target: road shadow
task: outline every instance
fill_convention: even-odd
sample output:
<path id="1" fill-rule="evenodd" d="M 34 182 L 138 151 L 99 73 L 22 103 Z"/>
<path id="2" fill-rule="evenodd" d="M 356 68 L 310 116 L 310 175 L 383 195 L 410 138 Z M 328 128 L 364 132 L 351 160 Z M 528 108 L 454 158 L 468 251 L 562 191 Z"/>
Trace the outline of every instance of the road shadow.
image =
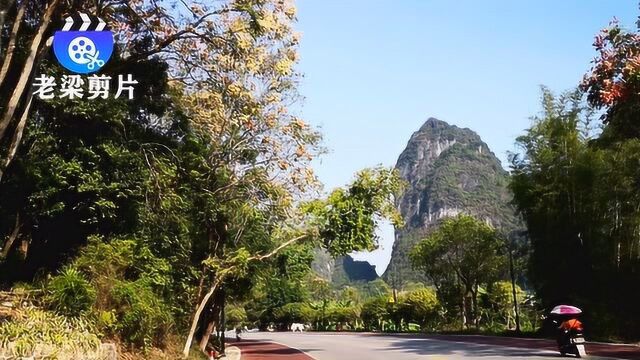
<path id="1" fill-rule="evenodd" d="M 409 352 L 418 355 L 426 356 L 431 355 L 457 355 L 475 358 L 490 357 L 521 357 L 525 358 L 529 357 L 548 358 L 561 358 L 560 354 L 549 353 L 539 350 L 520 348 L 513 348 L 501 346 L 471 343 L 463 343 L 447 341 L 437 341 L 429 339 L 409 339 L 395 338 L 391 345 L 391 349 L 396 351 Z"/>

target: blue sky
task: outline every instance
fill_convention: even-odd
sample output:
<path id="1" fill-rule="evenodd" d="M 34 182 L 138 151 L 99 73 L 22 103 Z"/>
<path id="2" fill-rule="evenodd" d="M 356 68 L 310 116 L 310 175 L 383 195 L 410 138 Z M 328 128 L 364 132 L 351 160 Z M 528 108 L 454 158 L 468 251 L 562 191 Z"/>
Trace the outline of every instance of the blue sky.
<path id="1" fill-rule="evenodd" d="M 506 152 L 514 150 L 514 140 L 530 123 L 529 118 L 539 112 L 540 84 L 557 91 L 576 87 L 595 55 L 592 45 L 595 34 L 616 16 L 626 28 L 634 29 L 638 12 L 637 0 L 490 1 L 370 0 L 298 0 L 298 30 L 303 32 L 300 69 L 305 75 L 300 91 L 305 98 L 302 115 L 325 134 L 325 146 L 331 151 L 314 164 L 317 173 L 328 189 L 346 184 L 357 170 L 379 164 L 393 166 L 412 133 L 429 117 L 433 116 L 450 123 L 476 131 L 503 162 L 506 168 Z M 381 274 L 388 262 L 393 242 L 393 230 L 386 225 L 380 231 L 383 239 L 380 250 L 367 254 L 357 254 L 356 258 L 370 260 Z"/>

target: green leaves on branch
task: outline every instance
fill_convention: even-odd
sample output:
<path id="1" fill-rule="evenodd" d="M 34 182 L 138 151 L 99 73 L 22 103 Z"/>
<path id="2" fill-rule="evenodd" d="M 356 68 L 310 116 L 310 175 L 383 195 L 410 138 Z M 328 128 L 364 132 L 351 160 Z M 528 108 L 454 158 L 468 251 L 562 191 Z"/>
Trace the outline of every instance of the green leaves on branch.
<path id="1" fill-rule="evenodd" d="M 245 248 L 240 248 L 230 253 L 224 258 L 211 257 L 203 261 L 203 264 L 209 268 L 218 278 L 233 277 L 241 277 L 246 275 L 251 255 Z"/>
<path id="2" fill-rule="evenodd" d="M 445 219 L 439 227 L 413 249 L 410 255 L 413 266 L 424 271 L 436 284 L 446 281 L 450 281 L 455 276 L 470 289 L 482 282 L 488 281 L 496 277 L 498 272 L 504 264 L 504 259 L 500 254 L 503 242 L 496 230 L 489 225 L 468 215 L 460 215 L 454 218 Z"/>
<path id="3" fill-rule="evenodd" d="M 640 317 L 637 305 L 640 300 L 640 293 L 633 285 L 640 280 L 638 275 L 640 240 L 638 233 L 640 226 L 640 192 L 638 188 L 640 169 L 640 146 L 637 111 L 640 107 L 636 89 L 639 83 L 633 77 L 640 72 L 637 67 L 628 69 L 621 77 L 618 66 L 631 61 L 623 58 L 630 48 L 640 49 L 637 35 L 633 36 L 635 45 L 618 43 L 619 35 L 611 32 L 609 40 L 600 39 L 601 45 L 614 47 L 601 54 L 604 58 L 597 59 L 590 79 L 583 89 L 588 91 L 588 104 L 582 102 L 581 94 L 573 92 L 557 96 L 543 88 L 543 112 L 516 142 L 522 151 L 511 158 L 513 173 L 510 186 L 514 194 L 514 202 L 526 221 L 532 250 L 529 276 L 545 306 L 551 306 L 559 299 L 568 299 L 589 310 L 593 316 L 592 328 L 606 336 L 614 336 L 616 331 L 622 336 L 638 337 L 639 333 L 634 325 Z M 601 132 L 591 129 L 591 116 L 593 111 L 587 105 L 609 111 L 603 116 L 604 124 Z M 581 274 L 570 282 L 557 274 Z M 624 90 L 625 95 L 621 97 L 617 90 Z"/>
<path id="4" fill-rule="evenodd" d="M 414 248 L 410 255 L 412 263 L 415 268 L 423 271 L 433 282 L 438 289 L 443 302 L 451 303 L 449 295 L 453 292 L 453 298 L 461 301 L 461 316 L 466 326 L 472 318 L 475 326 L 479 328 L 480 312 L 478 301 L 479 287 L 483 284 L 495 281 L 505 265 L 505 258 L 502 254 L 504 242 L 495 229 L 489 225 L 468 215 L 458 215 L 457 217 L 444 219 L 440 226 Z"/>
<path id="5" fill-rule="evenodd" d="M 397 225 L 401 224 L 401 218 L 394 205 L 395 196 L 402 190 L 402 184 L 397 171 L 384 168 L 374 169 L 366 169 L 358 173 L 354 182 L 345 188 L 334 190 L 326 200 L 316 200 L 302 205 L 301 209 L 307 220 L 300 229 L 284 227 L 274 229 L 271 234 L 274 241 L 274 249 L 269 252 L 253 254 L 246 248 L 241 247 L 227 253 L 224 258 L 212 256 L 202 262 L 218 277 L 223 278 L 228 276 L 245 277 L 250 260 L 264 260 L 284 251 L 295 243 L 315 238 L 334 256 L 343 255 L 354 251 L 375 250 L 378 238 L 375 232 L 380 220 L 386 219 Z"/>
<path id="6" fill-rule="evenodd" d="M 378 238 L 375 231 L 380 221 L 384 219 L 391 221 L 394 225 L 399 226 L 403 223 L 400 215 L 395 207 L 394 200 L 403 188 L 402 182 L 397 171 L 380 167 L 361 171 L 356 176 L 355 181 L 346 188 L 334 190 L 325 201 L 318 200 L 305 205 L 305 210 L 314 217 L 311 221 L 318 229 L 318 235 L 324 246 L 333 256 L 344 255 L 354 251 L 372 251 L 378 247 Z"/>

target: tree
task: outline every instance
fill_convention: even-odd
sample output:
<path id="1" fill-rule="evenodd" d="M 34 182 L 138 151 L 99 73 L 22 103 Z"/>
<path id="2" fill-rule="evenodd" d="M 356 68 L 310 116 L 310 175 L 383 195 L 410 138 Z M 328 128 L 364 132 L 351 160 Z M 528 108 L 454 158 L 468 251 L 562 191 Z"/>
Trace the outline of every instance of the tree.
<path id="1" fill-rule="evenodd" d="M 390 287 L 381 277 L 372 281 L 368 282 L 360 287 L 360 292 L 365 300 L 370 298 L 387 297 L 391 297 L 392 292 Z"/>
<path id="2" fill-rule="evenodd" d="M 591 69 L 584 77 L 580 87 L 586 93 L 589 104 L 598 109 L 607 110 L 601 119 L 606 126 L 603 137 L 611 137 L 615 139 L 635 139 L 640 138 L 640 127 L 636 121 L 640 111 L 637 105 L 640 101 L 640 80 L 637 75 L 640 71 L 640 63 L 637 58 L 637 52 L 640 47 L 640 36 L 639 32 L 627 31 L 622 28 L 616 19 L 609 26 L 596 35 L 593 45 L 597 53 Z"/>
<path id="3" fill-rule="evenodd" d="M 472 319 L 474 325 L 479 326 L 478 293 L 480 285 L 494 280 L 504 265 L 504 257 L 501 253 L 503 241 L 494 228 L 468 215 L 460 215 L 453 218 L 447 218 L 425 239 L 418 244 L 411 252 L 411 260 L 414 267 L 423 271 L 438 286 L 453 282 L 461 285 L 461 310 L 463 322 L 467 325 L 468 319 Z M 470 307 L 467 302 L 467 298 L 471 299 Z"/>
<path id="4" fill-rule="evenodd" d="M 305 323 L 309 322 L 313 319 L 314 313 L 313 309 L 308 305 L 304 303 L 288 303 L 278 309 L 276 309 L 275 314 L 276 321 L 284 325 L 287 330 L 292 323 Z"/>
<path id="5" fill-rule="evenodd" d="M 364 324 L 366 330 L 377 330 L 381 331 L 384 330 L 383 326 L 383 322 L 387 319 L 389 315 L 387 307 L 390 300 L 389 296 L 378 296 L 367 301 L 362 305 L 361 318 Z"/>
<path id="6" fill-rule="evenodd" d="M 314 277 L 311 281 L 310 288 L 312 296 L 315 300 L 312 304 L 316 311 L 317 316 L 316 317 L 317 320 L 315 325 L 315 329 L 326 330 L 328 325 L 327 321 L 328 317 L 328 309 L 329 303 L 333 298 L 334 293 L 331 288 L 331 286 L 328 281 L 319 277 Z"/>
<path id="7" fill-rule="evenodd" d="M 246 311 L 243 306 L 230 306 L 232 307 L 227 307 L 225 315 L 226 317 L 226 323 L 228 327 L 235 328 L 245 325 L 248 319 Z"/>
<path id="8" fill-rule="evenodd" d="M 31 271 L 2 271 L 2 277 L 17 274 L 29 278 L 39 270 L 54 270 L 96 234 L 107 243 L 117 236 L 132 236 L 155 256 L 166 259 L 171 269 L 171 289 L 158 290 L 167 302 L 178 302 L 175 316 L 191 317 L 185 353 L 196 336 L 203 350 L 213 329 L 222 329 L 225 299 L 243 291 L 281 261 L 304 268 L 305 251 L 287 251 L 303 241 L 311 247 L 323 245 L 334 254 L 376 248 L 375 225 L 384 217 L 398 218 L 392 203 L 400 184 L 396 173 L 382 168 L 363 171 L 350 187 L 333 192 L 329 199 L 308 203 L 319 188 L 309 162 L 321 151 L 320 134 L 287 108 L 299 98 L 296 88 L 300 76 L 295 70 L 299 37 L 292 29 L 296 8 L 284 1 L 223 1 L 204 5 L 200 2 L 110 1 L 85 2 L 52 0 L 48 2 L 21 1 L 7 13 L 13 31 L 6 40 L 11 44 L 12 34 L 20 34 L 17 46 L 6 51 L 2 68 L 10 66 L 1 90 L 7 100 L 0 116 L 0 146 L 4 160 L 0 165 L 3 176 L 0 186 L 0 230 L 11 235 L 2 248 L 3 266 L 15 270 L 20 256 L 27 259 Z M 100 16 L 119 32 L 116 54 L 104 71 L 108 74 L 130 72 L 142 83 L 135 101 L 105 101 L 89 106 L 81 101 L 31 101 L 27 80 L 38 70 L 57 75 L 62 70 L 51 61 L 46 42 L 60 14 L 83 10 Z M 31 251 L 18 255 L 15 244 L 20 242 Z"/>
<path id="9" fill-rule="evenodd" d="M 514 304 L 513 293 L 514 290 L 511 282 L 504 281 L 500 281 L 490 285 L 488 293 L 488 299 L 490 304 L 493 308 L 492 310 L 496 313 L 505 324 L 507 329 L 511 329 L 512 322 L 516 326 L 515 315 L 516 317 L 516 305 Z M 526 295 L 519 286 L 515 285 L 516 299 L 516 304 L 522 304 Z"/>
<path id="10" fill-rule="evenodd" d="M 400 306 L 405 308 L 404 314 L 408 317 L 404 320 L 418 323 L 423 330 L 433 324 L 438 315 L 439 303 L 436 293 L 432 288 L 423 288 L 414 290 L 405 295 Z"/>
<path id="11" fill-rule="evenodd" d="M 585 76 L 579 90 L 557 96 L 543 88 L 542 115 L 534 118 L 534 125 L 516 141 L 522 151 L 512 157 L 513 175 L 510 186 L 514 194 L 515 203 L 526 222 L 532 247 L 530 274 L 532 282 L 545 307 L 550 307 L 561 302 L 572 302 L 588 308 L 593 327 L 609 337 L 615 333 L 625 336 L 632 336 L 631 319 L 640 319 L 640 312 L 632 305 L 640 301 L 640 291 L 627 285 L 637 281 L 638 258 L 636 250 L 640 248 L 638 209 L 639 194 L 637 188 L 640 134 L 637 122 L 639 95 L 638 74 L 640 70 L 636 55 L 640 46 L 640 39 L 637 33 L 624 30 L 615 22 L 596 36 L 594 43 L 597 53 L 592 69 Z M 581 274 L 569 283 L 559 280 L 557 274 Z M 592 119 L 595 112 L 600 112 L 601 128 L 593 130 Z M 610 293 L 618 294 L 616 302 L 612 302 Z"/>
<path id="12" fill-rule="evenodd" d="M 303 205 L 301 211 L 307 218 L 294 228 L 286 222 L 284 226 L 274 228 L 273 234 L 280 243 L 265 253 L 251 255 L 245 246 L 223 256 L 211 256 L 203 263 L 214 276 L 208 291 L 202 298 L 194 315 L 188 339 L 184 349 L 186 356 L 202 314 L 213 295 L 226 280 L 246 276 L 249 264 L 268 260 L 295 244 L 305 241 L 311 241 L 324 246 L 336 255 L 344 255 L 352 251 L 375 248 L 378 242 L 375 233 L 376 220 L 385 218 L 397 219 L 398 215 L 393 206 L 394 196 L 399 191 L 401 184 L 397 171 L 381 168 L 364 170 L 358 173 L 354 182 L 344 189 L 337 189 L 324 200 L 316 200 Z M 344 234 L 334 232 L 334 227 L 344 230 Z M 201 347 L 205 346 L 201 339 Z M 257 245 L 265 246 L 264 242 Z M 250 242 L 246 245 L 255 244 Z"/>

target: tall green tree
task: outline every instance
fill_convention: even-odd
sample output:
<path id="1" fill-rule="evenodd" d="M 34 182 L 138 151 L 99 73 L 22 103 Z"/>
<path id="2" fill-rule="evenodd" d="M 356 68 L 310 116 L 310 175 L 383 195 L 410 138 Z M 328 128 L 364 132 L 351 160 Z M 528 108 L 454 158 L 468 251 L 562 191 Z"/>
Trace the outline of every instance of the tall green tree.
<path id="1" fill-rule="evenodd" d="M 480 316 L 478 304 L 479 289 L 481 285 L 495 280 L 503 269 L 505 264 L 505 260 L 502 248 L 504 242 L 495 229 L 489 225 L 469 215 L 459 215 L 452 218 L 445 218 L 439 226 L 425 239 L 416 245 L 410 255 L 413 266 L 417 269 L 424 271 L 425 275 L 432 280 L 436 288 L 454 287 L 458 289 L 459 293 L 461 316 L 464 325 L 474 324 L 479 327 Z"/>
<path id="2" fill-rule="evenodd" d="M 534 125 L 516 141 L 522 150 L 512 158 L 513 175 L 511 185 L 515 202 L 527 223 L 532 249 L 530 274 L 538 294 L 548 307 L 563 301 L 585 306 L 594 331 L 606 336 L 639 336 L 630 324 L 640 318 L 636 304 L 640 299 L 640 292 L 632 284 L 638 281 L 638 270 L 640 266 L 639 207 L 638 181 L 640 177 L 639 159 L 640 142 L 637 121 L 639 98 L 638 94 L 640 66 L 637 60 L 640 42 L 637 32 L 625 31 L 616 22 L 597 35 L 594 43 L 597 53 L 593 66 L 582 82 L 580 91 L 555 96 L 543 88 L 542 116 L 534 118 Z M 593 112 L 601 114 L 599 126 L 593 126 Z M 562 274 L 577 274 L 571 281 L 564 281 Z M 614 301 L 609 294 L 617 294 Z M 585 93 L 587 102 L 582 102 Z"/>
<path id="3" fill-rule="evenodd" d="M 528 226 L 528 233 L 533 249 L 531 256 L 531 276 L 540 295 L 544 298 L 559 301 L 572 296 L 589 281 L 587 276 L 581 276 L 568 283 L 557 278 L 559 274 L 578 273 L 587 274 L 591 271 L 583 259 L 589 245 L 584 239 L 599 227 L 594 226 L 598 221 L 591 210 L 595 207 L 593 190 L 599 159 L 588 150 L 587 143 L 589 139 L 588 118 L 583 118 L 583 106 L 580 92 L 566 93 L 556 99 L 550 91 L 543 88 L 543 116 L 534 119 L 534 124 L 525 135 L 518 137 L 517 143 L 523 151 L 511 158 L 513 174 L 510 186 L 514 194 L 514 199 Z"/>

